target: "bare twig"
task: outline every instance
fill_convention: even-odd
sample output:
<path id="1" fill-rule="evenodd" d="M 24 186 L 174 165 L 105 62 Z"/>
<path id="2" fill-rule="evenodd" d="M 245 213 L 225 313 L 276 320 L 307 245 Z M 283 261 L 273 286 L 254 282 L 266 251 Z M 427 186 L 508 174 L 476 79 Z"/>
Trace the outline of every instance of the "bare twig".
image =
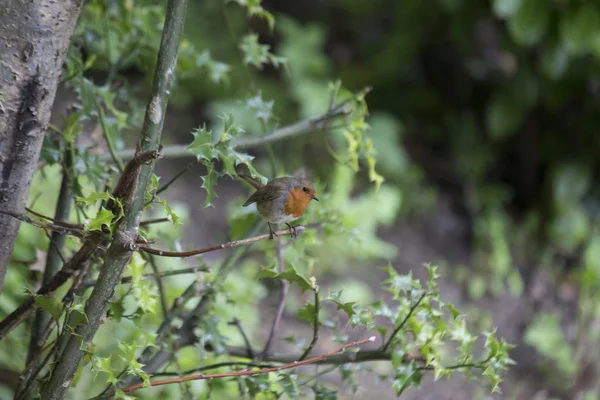
<path id="1" fill-rule="evenodd" d="M 165 218 L 160 218 L 152 219 L 140 222 L 140 226 L 143 226 L 158 223 L 168 222 L 172 221 L 168 218 L 164 217 Z"/>
<path id="2" fill-rule="evenodd" d="M 235 326 L 238 330 L 243 339 L 245 345 L 247 349 L 248 356 L 250 359 L 254 359 L 254 352 L 252 348 L 251 344 L 239 320 L 240 319 L 235 318 L 230 322 L 229 321 L 228 325 Z"/>
<path id="3" fill-rule="evenodd" d="M 226 367 L 234 367 L 236 366 L 250 368 L 269 368 L 274 366 L 271 364 L 266 364 L 250 362 L 236 361 L 232 361 L 228 362 L 222 362 L 210 365 L 189 370 L 180 373 L 176 372 L 160 372 L 153 375 L 153 377 L 170 376 L 177 376 L 188 375 L 205 371 L 210 370 Z"/>
<path id="4" fill-rule="evenodd" d="M 100 124 L 102 128 L 103 135 L 113 161 L 117 165 L 119 172 L 123 173 L 124 167 L 123 162 L 121 161 L 116 153 L 115 147 L 112 139 L 110 135 L 109 128 L 106 118 L 105 112 L 102 106 L 95 99 L 94 103 L 97 110 L 99 116 Z"/>
<path id="5" fill-rule="evenodd" d="M 65 235 L 69 235 L 79 237 L 83 237 L 83 233 L 78 227 L 77 229 L 56 224 L 52 223 L 45 223 L 34 219 L 22 214 L 4 210 L 0 210 L 0 214 L 8 215 L 16 219 L 29 224 L 35 226 L 39 228 L 52 230 Z"/>
<path id="6" fill-rule="evenodd" d="M 427 292 L 424 292 L 420 297 L 411 307 L 408 313 L 404 319 L 395 329 L 388 340 L 382 347 L 382 351 L 386 351 L 399 331 L 403 328 L 408 320 L 412 315 L 421 302 L 425 297 L 427 294 Z"/>
<path id="7" fill-rule="evenodd" d="M 261 353 L 260 358 L 262 358 L 268 354 L 273 340 L 283 314 L 286 299 L 289 287 L 289 283 L 285 279 L 281 279 L 281 289 L 278 303 L 278 307 L 266 342 L 263 350 Z M 276 255 L 279 275 L 284 272 L 284 263 L 283 248 L 281 238 L 277 237 Z"/>
<path id="8" fill-rule="evenodd" d="M 77 230 L 83 230 L 83 227 L 79 225 L 73 224 L 63 221 L 57 220 L 57 219 L 46 216 L 35 211 L 30 208 L 26 207 L 25 210 L 30 213 L 40 218 L 48 220 L 53 222 L 57 225 L 68 228 L 71 228 Z"/>
<path id="9" fill-rule="evenodd" d="M 156 283 L 159 294 L 160 302 L 163 313 L 163 317 L 166 317 L 168 313 L 168 309 L 166 301 L 166 297 L 161 277 L 155 258 L 151 255 L 145 255 L 149 262 L 153 271 L 153 276 Z"/>
<path id="10" fill-rule="evenodd" d="M 192 162 L 191 162 L 165 184 L 156 191 L 155 195 L 158 195 L 169 188 L 173 183 L 187 172 L 192 168 L 200 162 L 197 160 Z"/>
<path id="11" fill-rule="evenodd" d="M 176 252 L 160 250 L 144 246 L 139 246 L 139 250 L 154 255 L 168 257 L 181 257 L 181 258 L 194 256 L 218 250 L 248 245 L 264 240 L 269 239 L 270 235 L 266 234 L 253 237 L 225 243 L 200 249 L 183 252 Z M 290 235 L 292 232 L 288 229 L 275 232 L 277 236 Z M 295 228 L 296 232 L 301 232 L 307 229 L 303 226 L 296 226 Z"/>
<path id="12" fill-rule="evenodd" d="M 319 289 L 317 285 L 314 289 L 314 310 L 315 308 L 314 314 L 313 337 L 311 342 L 307 348 L 299 359 L 300 362 L 305 359 L 310 353 L 313 349 L 317 342 L 319 337 L 319 324 L 320 326 L 319 318 L 320 304 Z"/>
<path id="13" fill-rule="evenodd" d="M 374 336 L 372 337 L 358 341 L 348 343 L 341 347 L 328 353 L 301 361 L 295 361 L 291 363 L 269 368 L 265 368 L 256 370 L 247 370 L 232 372 L 194 375 L 185 377 L 151 381 L 148 386 L 152 387 L 197 380 L 204 380 L 228 377 L 233 377 L 257 375 L 280 371 L 300 367 L 298 366 L 319 362 L 344 351 L 349 348 L 356 347 L 376 340 Z M 120 389 L 127 393 L 146 387 L 144 383 L 137 384 Z"/>

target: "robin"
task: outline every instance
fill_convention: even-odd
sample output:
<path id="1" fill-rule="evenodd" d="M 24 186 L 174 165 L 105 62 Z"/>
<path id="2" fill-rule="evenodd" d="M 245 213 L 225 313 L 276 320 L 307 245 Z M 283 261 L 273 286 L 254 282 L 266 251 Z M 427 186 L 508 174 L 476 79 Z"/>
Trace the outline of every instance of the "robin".
<path id="1" fill-rule="evenodd" d="M 270 231 L 269 239 L 273 239 L 275 233 L 272 228 L 271 223 L 284 223 L 289 227 L 292 234 L 295 234 L 295 227 L 288 223 L 300 218 L 311 200 L 319 201 L 316 195 L 316 191 L 314 186 L 310 181 L 305 178 L 299 177 L 284 177 L 272 179 L 266 185 L 247 175 L 238 175 L 244 180 L 252 185 L 256 190 L 243 205 L 245 207 L 256 202 L 258 213 L 267 220 Z"/>

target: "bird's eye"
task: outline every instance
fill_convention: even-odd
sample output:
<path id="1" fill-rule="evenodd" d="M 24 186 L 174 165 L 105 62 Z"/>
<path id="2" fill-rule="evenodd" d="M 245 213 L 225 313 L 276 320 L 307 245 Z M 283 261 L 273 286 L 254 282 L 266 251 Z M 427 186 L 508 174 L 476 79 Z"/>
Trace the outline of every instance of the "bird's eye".
<path id="1" fill-rule="evenodd" d="M 308 192 L 308 188 L 307 187 L 303 187 L 303 189 L 302 189 L 305 193 Z"/>

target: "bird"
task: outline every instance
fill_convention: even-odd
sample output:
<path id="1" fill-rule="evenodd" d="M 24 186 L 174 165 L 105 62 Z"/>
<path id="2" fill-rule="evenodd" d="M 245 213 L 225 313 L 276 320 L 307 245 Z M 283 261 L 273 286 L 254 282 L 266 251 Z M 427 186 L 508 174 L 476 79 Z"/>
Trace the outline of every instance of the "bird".
<path id="1" fill-rule="evenodd" d="M 295 236 L 295 226 L 288 224 L 298 219 L 303 215 L 309 203 L 313 200 L 319 201 L 316 195 L 316 190 L 314 185 L 307 179 L 303 177 L 285 177 L 275 178 L 269 181 L 266 185 L 248 175 L 240 174 L 239 177 L 253 186 L 256 190 L 243 205 L 244 208 L 256 202 L 257 211 L 260 215 L 267 220 L 270 232 L 269 237 L 271 240 L 276 234 L 270 224 L 284 223 L 290 228 L 290 232 Z"/>

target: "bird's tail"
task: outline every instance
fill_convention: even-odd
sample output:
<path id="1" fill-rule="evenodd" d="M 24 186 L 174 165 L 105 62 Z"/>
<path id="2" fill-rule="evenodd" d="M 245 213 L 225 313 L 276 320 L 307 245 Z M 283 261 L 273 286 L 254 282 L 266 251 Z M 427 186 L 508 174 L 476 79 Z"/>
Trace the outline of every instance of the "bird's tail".
<path id="1" fill-rule="evenodd" d="M 263 187 L 264 185 L 263 183 L 252 177 L 248 175 L 244 174 L 238 174 L 239 177 L 243 180 L 247 182 L 251 185 L 256 189 L 259 189 Z"/>

